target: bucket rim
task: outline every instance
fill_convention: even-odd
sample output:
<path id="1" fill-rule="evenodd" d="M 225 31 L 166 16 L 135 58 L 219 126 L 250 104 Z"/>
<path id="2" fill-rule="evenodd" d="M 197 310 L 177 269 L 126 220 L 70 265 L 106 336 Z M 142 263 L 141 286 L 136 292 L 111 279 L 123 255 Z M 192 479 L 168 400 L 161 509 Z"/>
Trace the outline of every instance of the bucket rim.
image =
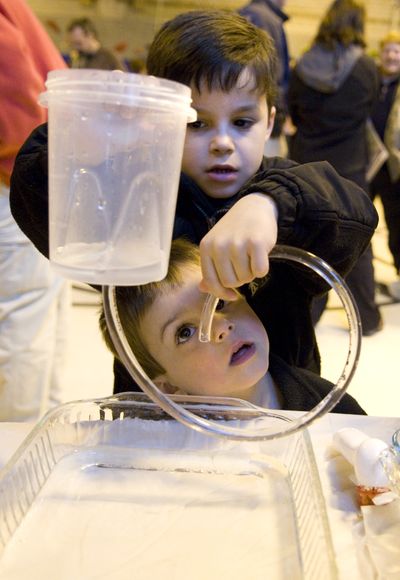
<path id="1" fill-rule="evenodd" d="M 138 88 L 159 93 L 166 93 L 190 97 L 191 95 L 191 90 L 188 86 L 178 82 L 146 74 L 132 73 L 117 70 L 113 71 L 108 71 L 96 69 L 63 69 L 59 70 L 54 70 L 49 72 L 45 84 L 47 90 L 57 90 L 66 85 L 87 85 L 88 87 L 98 85 L 102 86 L 106 83 L 119 89 L 116 93 L 124 89 L 134 88 Z"/>
<path id="2" fill-rule="evenodd" d="M 39 95 L 38 101 L 41 106 L 48 109 L 53 104 L 71 103 L 80 104 L 101 104 L 117 107 L 121 106 L 155 110 L 156 111 L 172 112 L 177 115 L 184 114 L 187 116 L 187 122 L 194 122 L 197 118 L 197 111 L 190 106 L 192 100 L 179 98 L 175 99 L 164 99 L 160 97 L 150 96 L 139 96 L 100 92 L 96 94 L 96 98 L 94 98 L 94 93 L 89 91 L 55 91 L 51 92 L 47 91 Z"/>

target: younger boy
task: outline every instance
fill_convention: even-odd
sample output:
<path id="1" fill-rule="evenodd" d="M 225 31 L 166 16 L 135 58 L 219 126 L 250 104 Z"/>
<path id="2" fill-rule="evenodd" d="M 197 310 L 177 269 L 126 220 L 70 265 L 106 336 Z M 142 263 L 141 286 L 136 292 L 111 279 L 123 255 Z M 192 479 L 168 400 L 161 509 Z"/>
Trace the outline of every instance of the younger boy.
<path id="1" fill-rule="evenodd" d="M 247 302 L 244 296 L 237 292 L 235 301 L 220 300 L 213 319 L 210 342 L 199 342 L 198 333 L 204 297 L 198 286 L 202 275 L 198 247 L 182 239 L 177 239 L 172 244 L 168 274 L 164 280 L 141 286 L 116 288 L 117 304 L 121 323 L 129 344 L 143 368 L 163 392 L 196 395 L 237 397 L 271 409 L 310 410 L 327 395 L 333 385 L 312 372 L 287 365 L 281 358 L 271 352 L 268 335 L 262 322 Z M 363 410 L 351 396 L 345 395 L 335 408 L 336 412 L 362 414 Z M 102 313 L 100 319 L 100 326 L 108 346 L 117 356 Z M 305 286 L 298 286 L 298 293 L 307 293 Z M 284 288 L 281 300 L 285 300 Z"/>
<path id="2" fill-rule="evenodd" d="M 200 289 L 225 299 L 236 300 L 234 289 L 265 275 L 269 270 L 268 254 L 276 242 L 301 247 L 318 255 L 332 265 L 340 274 L 345 275 L 368 244 L 377 224 L 377 215 L 367 195 L 353 183 L 340 177 L 326 162 L 299 165 L 283 158 L 263 158 L 264 145 L 271 133 L 275 111 L 273 104 L 275 92 L 275 52 L 269 37 L 236 13 L 220 11 L 195 11 L 182 14 L 164 24 L 153 40 L 147 62 L 148 73 L 189 85 L 192 89 L 193 105 L 199 118 L 188 126 L 184 150 L 173 238 L 184 236 L 200 247 L 202 274 Z M 319 355 L 310 314 L 310 297 L 295 291 L 303 276 L 295 267 L 282 269 L 279 263 L 270 268 L 270 282 L 263 293 L 254 292 L 253 300 L 263 309 L 273 351 L 291 365 L 320 372 Z M 19 154 L 12 179 L 11 202 L 13 213 L 21 228 L 44 253 L 48 256 L 47 127 L 42 125 L 31 137 Z M 118 366 L 114 391 L 133 390 L 132 379 Z M 318 280 L 313 294 L 327 290 Z M 290 295 L 285 303 L 281 299 L 283 286 Z"/>

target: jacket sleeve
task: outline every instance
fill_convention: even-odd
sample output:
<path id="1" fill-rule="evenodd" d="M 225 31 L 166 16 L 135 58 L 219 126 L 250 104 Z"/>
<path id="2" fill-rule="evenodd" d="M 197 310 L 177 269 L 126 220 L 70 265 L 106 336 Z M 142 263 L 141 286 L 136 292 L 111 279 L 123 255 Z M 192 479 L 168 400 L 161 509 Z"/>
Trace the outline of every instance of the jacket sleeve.
<path id="1" fill-rule="evenodd" d="M 346 275 L 363 252 L 367 248 L 378 222 L 378 216 L 373 204 L 366 193 L 353 182 L 341 177 L 328 162 L 316 162 L 299 165 L 293 162 L 276 158 L 269 161 L 270 167 L 259 172 L 255 178 L 248 182 L 240 193 L 240 196 L 261 191 L 273 198 L 278 208 L 278 243 L 298 247 L 313 253 L 325 260 L 342 275 Z"/>
<path id="2" fill-rule="evenodd" d="M 41 253 L 48 257 L 49 251 L 48 206 L 48 168 L 47 145 L 47 124 L 43 124 L 33 131 L 20 150 L 16 158 L 10 184 L 10 205 L 13 216 L 20 228 L 33 243 Z"/>

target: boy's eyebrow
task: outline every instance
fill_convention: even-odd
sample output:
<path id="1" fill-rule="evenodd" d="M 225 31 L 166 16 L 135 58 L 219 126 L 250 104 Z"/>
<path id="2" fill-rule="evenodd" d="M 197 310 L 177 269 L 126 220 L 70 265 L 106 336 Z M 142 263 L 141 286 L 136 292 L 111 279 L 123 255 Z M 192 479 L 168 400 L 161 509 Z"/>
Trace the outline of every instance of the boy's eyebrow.
<path id="1" fill-rule="evenodd" d="M 234 110 L 234 113 L 242 113 L 246 112 L 251 111 L 258 108 L 258 105 L 254 103 L 250 103 L 252 104 L 246 104 L 239 107 Z M 197 105 L 193 105 L 194 109 L 195 108 L 198 113 L 208 113 L 208 110 L 203 109 L 200 107 L 195 106 Z"/>
<path id="2" fill-rule="evenodd" d="M 173 313 L 162 326 L 160 330 L 160 338 L 163 343 L 164 340 L 164 335 L 167 328 L 170 325 L 178 319 L 179 313 Z"/>

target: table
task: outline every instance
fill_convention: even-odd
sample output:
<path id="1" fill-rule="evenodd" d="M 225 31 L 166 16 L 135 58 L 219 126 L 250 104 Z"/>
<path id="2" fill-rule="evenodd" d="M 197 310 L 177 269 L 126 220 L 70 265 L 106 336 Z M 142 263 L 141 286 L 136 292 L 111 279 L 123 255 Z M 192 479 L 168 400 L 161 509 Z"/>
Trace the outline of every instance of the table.
<path id="1" fill-rule="evenodd" d="M 335 552 L 337 556 L 337 564 L 340 580 L 359 580 L 365 580 L 365 576 L 359 569 L 355 541 L 353 537 L 353 528 L 359 518 L 359 510 L 356 500 L 354 486 L 351 480 L 352 468 L 341 455 L 335 452 L 331 446 L 332 434 L 342 428 L 350 426 L 359 429 L 368 435 L 382 439 L 389 443 L 393 432 L 400 427 L 400 418 L 371 417 L 335 414 L 328 414 L 310 426 L 309 429 L 327 508 Z M 0 468 L 4 465 L 31 430 L 34 425 L 21 423 L 0 423 Z"/>

